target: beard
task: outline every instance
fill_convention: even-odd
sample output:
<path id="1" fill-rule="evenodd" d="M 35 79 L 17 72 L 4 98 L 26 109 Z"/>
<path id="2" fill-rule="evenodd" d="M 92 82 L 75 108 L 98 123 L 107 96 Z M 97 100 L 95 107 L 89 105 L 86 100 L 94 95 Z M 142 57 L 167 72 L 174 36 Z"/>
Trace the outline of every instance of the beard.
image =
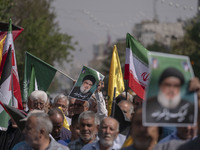
<path id="1" fill-rule="evenodd" d="M 111 135 L 109 134 L 105 135 L 104 137 L 100 138 L 100 143 L 106 147 L 109 147 L 113 145 L 113 143 L 114 139 L 110 140 L 107 140 L 103 138 L 107 137 L 111 138 Z"/>
<path id="2" fill-rule="evenodd" d="M 80 88 L 81 93 L 85 94 L 86 93 L 91 89 L 85 89 L 85 88 L 82 84 Z"/>
<path id="3" fill-rule="evenodd" d="M 80 135 L 81 139 L 85 142 L 88 142 L 95 138 L 95 134 L 94 133 L 90 133 L 90 136 L 84 136 L 84 135 L 80 133 Z"/>
<path id="4" fill-rule="evenodd" d="M 178 94 L 174 97 L 170 99 L 166 97 L 166 95 L 161 91 L 159 91 L 158 97 L 158 101 L 162 107 L 168 108 L 169 109 L 173 109 L 177 107 L 181 100 L 180 92 L 179 94 Z"/>

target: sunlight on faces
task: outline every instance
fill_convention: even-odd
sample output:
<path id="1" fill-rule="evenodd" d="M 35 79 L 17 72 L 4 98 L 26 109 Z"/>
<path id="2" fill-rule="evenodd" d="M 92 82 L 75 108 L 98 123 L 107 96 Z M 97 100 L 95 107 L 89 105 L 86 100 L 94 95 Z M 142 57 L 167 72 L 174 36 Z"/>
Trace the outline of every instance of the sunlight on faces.
<path id="1" fill-rule="evenodd" d="M 97 125 L 95 125 L 95 120 L 92 116 L 92 118 L 85 119 L 81 119 L 80 122 L 80 127 L 79 125 L 80 129 L 80 135 L 81 139 L 85 142 L 89 142 L 94 139 L 95 139 L 97 132 L 98 132 Z"/>
<path id="2" fill-rule="evenodd" d="M 103 120 L 100 126 L 99 137 L 100 135 L 100 142 L 103 146 L 108 147 L 112 146 L 114 141 L 116 138 L 118 134 L 118 130 L 119 126 L 117 121 L 115 119 L 111 118 L 107 118 Z"/>
<path id="3" fill-rule="evenodd" d="M 167 77 L 167 78 L 163 80 L 163 81 L 160 85 L 160 90 L 158 96 L 158 102 L 164 107 L 171 109 L 175 108 L 180 102 L 181 100 L 181 96 L 180 92 L 181 86 L 181 82 L 179 78 L 175 77 Z"/>
<path id="4" fill-rule="evenodd" d="M 88 92 L 89 92 L 89 91 L 93 85 L 92 81 L 88 80 L 87 80 L 83 81 L 83 82 L 80 88 L 80 91 L 84 94 Z"/>

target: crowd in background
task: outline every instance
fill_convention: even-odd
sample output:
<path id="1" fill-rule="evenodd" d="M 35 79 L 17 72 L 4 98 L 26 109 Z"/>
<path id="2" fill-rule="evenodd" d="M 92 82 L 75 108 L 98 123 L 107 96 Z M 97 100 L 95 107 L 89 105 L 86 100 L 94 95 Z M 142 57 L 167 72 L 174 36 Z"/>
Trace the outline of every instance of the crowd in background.
<path id="1" fill-rule="evenodd" d="M 58 94 L 51 103 L 46 93 L 40 90 L 33 91 L 28 98 L 26 105 L 24 105 L 24 110 L 27 114 L 27 117 L 20 121 L 26 123 L 22 133 L 13 119 L 10 120 L 9 125 L 6 131 L 0 131 L 0 149 L 29 150 L 33 149 L 38 150 L 52 149 L 59 150 L 63 149 L 80 150 L 80 149 L 87 150 L 116 150 L 114 149 L 133 150 L 169 150 L 200 149 L 200 138 L 198 129 L 200 122 L 198 122 L 196 126 L 180 127 L 171 127 L 143 126 L 142 121 L 142 104 L 143 100 L 139 96 L 123 92 L 116 99 L 116 111 L 114 116 L 108 116 L 108 108 L 107 97 L 102 92 L 103 84 L 99 84 L 98 88 L 89 100 L 90 101 L 82 101 L 74 98 L 70 98 L 63 94 Z M 198 78 L 193 78 L 190 83 L 189 90 L 192 92 L 197 92 L 200 100 L 200 83 Z M 117 111 L 117 106 L 121 111 L 124 116 L 120 118 L 120 111 Z"/>

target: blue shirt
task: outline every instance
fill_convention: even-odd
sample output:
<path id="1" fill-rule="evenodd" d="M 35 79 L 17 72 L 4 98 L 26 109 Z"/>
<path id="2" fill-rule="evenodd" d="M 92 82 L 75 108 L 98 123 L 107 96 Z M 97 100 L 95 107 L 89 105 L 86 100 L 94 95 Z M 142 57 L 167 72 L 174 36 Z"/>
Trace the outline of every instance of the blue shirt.
<path id="1" fill-rule="evenodd" d="M 92 143 L 91 143 L 84 146 L 81 150 L 100 150 L 100 148 L 99 141 L 97 141 Z M 114 148 L 114 146 L 113 146 L 108 150 L 117 150 L 120 148 Z"/>
<path id="2" fill-rule="evenodd" d="M 181 140 L 177 135 L 177 131 L 172 132 L 170 135 L 169 135 L 159 141 L 158 144 L 164 143 L 169 141 L 172 140 Z"/>

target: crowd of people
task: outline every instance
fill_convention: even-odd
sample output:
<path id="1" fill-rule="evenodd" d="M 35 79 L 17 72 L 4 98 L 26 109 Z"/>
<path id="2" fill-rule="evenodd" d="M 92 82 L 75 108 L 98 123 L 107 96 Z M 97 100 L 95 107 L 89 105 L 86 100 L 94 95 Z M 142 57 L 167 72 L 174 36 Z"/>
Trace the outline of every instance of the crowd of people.
<path id="1" fill-rule="evenodd" d="M 27 150 L 65 150 L 115 150 L 119 149 L 126 150 L 194 150 L 200 149 L 200 123 L 199 121 L 195 126 L 179 127 L 168 127 L 144 126 L 142 122 L 143 112 L 142 104 L 143 100 L 136 95 L 127 95 L 123 93 L 116 98 L 116 108 L 115 115 L 108 116 L 108 108 L 106 99 L 102 92 L 103 84 L 99 83 L 98 88 L 88 101 L 83 101 L 73 98 L 68 97 L 64 94 L 60 94 L 55 97 L 51 104 L 46 92 L 39 90 L 33 91 L 28 98 L 27 103 L 28 110 L 26 110 L 27 116 L 19 122 L 24 122 L 25 126 L 23 131 L 20 130 L 17 123 L 12 119 L 10 120 L 9 125 L 6 131 L 0 131 L 0 149 Z M 199 101 L 200 99 L 200 82 L 198 78 L 194 78 L 190 80 L 189 91 L 192 92 L 197 92 Z M 198 109 L 200 109 L 200 103 L 198 103 Z M 199 120 L 200 122 L 200 115 L 198 115 Z M 64 122 L 68 124 L 64 126 Z"/>

